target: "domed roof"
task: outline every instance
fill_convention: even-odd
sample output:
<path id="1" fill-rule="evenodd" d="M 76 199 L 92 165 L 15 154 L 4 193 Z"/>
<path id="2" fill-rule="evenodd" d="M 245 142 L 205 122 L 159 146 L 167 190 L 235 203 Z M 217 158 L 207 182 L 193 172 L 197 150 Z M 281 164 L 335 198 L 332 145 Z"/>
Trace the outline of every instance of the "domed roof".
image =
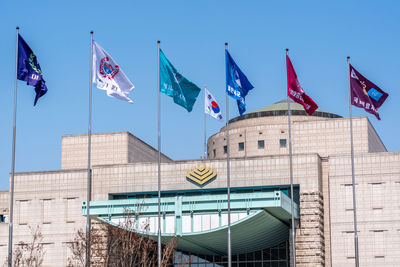
<path id="1" fill-rule="evenodd" d="M 286 110 L 288 109 L 288 102 L 290 101 L 291 110 L 293 111 L 296 110 L 304 110 L 303 106 L 291 100 L 283 100 L 273 104 L 263 107 L 252 112 L 249 113 L 253 113 L 265 111 Z M 319 109 L 315 110 L 318 111 L 322 111 Z"/>
<path id="2" fill-rule="evenodd" d="M 303 106 L 291 100 L 283 100 L 256 110 L 252 112 L 247 113 L 240 117 L 239 116 L 230 120 L 230 122 L 233 122 L 245 119 L 260 117 L 275 116 L 288 116 L 288 101 L 290 101 L 291 115 L 296 116 L 309 116 L 304 110 Z M 328 118 L 341 118 L 341 116 L 318 109 L 311 115 L 314 116 Z"/>

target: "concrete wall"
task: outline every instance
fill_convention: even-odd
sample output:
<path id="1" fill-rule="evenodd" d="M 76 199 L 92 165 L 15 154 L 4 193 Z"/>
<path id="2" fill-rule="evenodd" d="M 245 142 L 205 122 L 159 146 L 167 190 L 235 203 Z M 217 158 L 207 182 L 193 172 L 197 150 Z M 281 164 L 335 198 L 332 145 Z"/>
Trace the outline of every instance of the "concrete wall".
<path id="1" fill-rule="evenodd" d="M 128 132 L 129 136 L 128 147 L 129 151 L 128 156 L 128 161 L 129 163 L 138 162 L 158 162 L 158 150 L 155 149 L 140 139 L 136 137 L 129 133 Z M 172 162 L 173 160 L 161 153 L 161 162 Z"/>
<path id="2" fill-rule="evenodd" d="M 20 241 L 31 242 L 31 229 L 39 225 L 44 238 L 44 250 L 46 251 L 45 260 L 42 266 L 65 266 L 66 261 L 69 251 L 67 248 L 67 242 L 71 241 L 76 231 L 85 225 L 85 217 L 81 216 L 81 201 L 86 199 L 86 184 L 87 170 L 75 170 L 73 171 L 58 171 L 19 173 L 15 174 L 14 213 L 14 224 L 13 246 L 15 247 Z M 1 228 L 0 235 L 0 259 L 6 259 L 8 246 L 8 223 L 6 227 Z M 0 260 L 0 264 L 4 263 Z"/>
<path id="3" fill-rule="evenodd" d="M 356 193 L 357 217 L 359 242 L 360 266 L 398 266 L 400 261 L 400 153 L 395 151 L 390 153 L 376 153 L 360 154 L 355 156 L 355 171 Z M 350 156 L 331 156 L 329 160 L 329 177 L 331 234 L 332 266 L 354 266 L 354 240 L 352 190 L 351 161 Z"/>
<path id="4" fill-rule="evenodd" d="M 119 132 L 115 133 L 104 133 L 92 134 L 91 164 L 94 165 L 123 164 L 133 162 L 154 162 L 158 161 L 158 152 L 154 148 L 128 132 Z M 62 150 L 61 169 L 80 169 L 87 168 L 88 152 L 88 139 L 87 135 L 68 135 L 62 137 Z M 173 160 L 162 154 L 162 162 L 169 162 Z"/>
<path id="5" fill-rule="evenodd" d="M 369 147 L 368 152 L 372 153 L 373 152 L 386 152 L 387 150 L 382 141 L 376 132 L 372 124 L 371 124 L 368 119 L 368 138 L 369 142 L 368 143 Z"/>
<path id="6" fill-rule="evenodd" d="M 143 163 L 139 164 L 131 164 L 93 167 L 93 200 L 100 200 L 107 199 L 109 193 L 144 192 L 157 192 L 157 164 L 151 163 Z M 231 159 L 231 187 L 237 187 L 279 185 L 289 185 L 289 160 L 288 156 L 268 156 L 243 159 Z M 161 166 L 161 179 L 163 191 L 174 190 L 183 190 L 198 189 L 200 187 L 186 180 L 186 172 L 199 165 L 205 165 L 213 169 L 217 172 L 217 178 L 212 182 L 202 187 L 203 189 L 216 188 L 226 188 L 226 160 L 193 160 L 189 161 L 177 161 L 173 163 L 163 163 Z M 319 170 L 318 165 L 320 160 L 317 154 L 309 154 L 307 155 L 296 155 L 293 160 L 294 168 L 294 182 L 298 184 L 302 184 L 301 190 L 305 192 L 310 192 L 319 191 L 321 187 L 319 179 Z"/>
<path id="7" fill-rule="evenodd" d="M 91 165 L 107 164 L 128 163 L 128 142 L 129 136 L 127 132 L 120 132 L 122 133 L 99 134 L 93 134 L 91 140 L 92 144 L 91 159 Z M 87 168 L 88 152 L 88 139 L 87 135 L 68 135 L 62 137 L 62 146 L 61 169 L 82 169 Z"/>
<path id="8" fill-rule="evenodd" d="M 263 117 L 237 121 L 229 125 L 230 149 L 230 153 L 231 157 L 246 157 L 272 155 L 279 155 L 288 154 L 288 141 L 286 147 L 281 147 L 279 140 L 284 139 L 288 140 L 288 132 L 287 116 L 277 116 L 275 117 Z M 226 145 L 225 126 L 216 134 L 215 134 L 208 139 L 207 146 L 208 159 L 218 159 L 225 158 L 224 147 Z M 294 122 L 322 119 L 318 117 L 292 116 Z M 243 151 L 239 151 L 238 142 L 244 142 L 245 146 Z M 260 149 L 258 146 L 258 140 L 264 140 L 264 148 Z M 217 152 L 214 158 L 214 150 Z"/>
<path id="9" fill-rule="evenodd" d="M 287 116 L 278 116 L 274 117 L 256 118 L 232 123 L 232 129 L 229 133 L 230 139 L 230 153 L 231 157 L 246 157 L 272 155 L 281 155 L 288 154 L 288 140 L 289 142 Z M 293 153 L 317 153 L 322 157 L 326 157 L 329 155 L 350 153 L 350 123 L 349 118 L 327 118 L 299 116 L 292 116 L 292 137 Z M 355 153 L 380 152 L 387 151 L 370 123 L 367 117 L 355 117 L 353 120 L 353 133 L 354 149 Z M 214 159 L 225 158 L 224 147 L 226 144 L 226 138 L 224 128 L 219 132 L 208 139 L 208 159 Z M 264 141 L 265 148 L 258 148 L 258 141 Z M 238 143 L 244 142 L 244 150 L 240 152 Z M 283 147 L 279 144 L 281 139 L 286 140 L 286 146 Z M 254 125 L 255 122 L 261 122 L 264 124 Z M 236 124 L 240 124 L 241 128 L 238 128 Z M 214 158 L 214 149 L 216 153 Z"/>

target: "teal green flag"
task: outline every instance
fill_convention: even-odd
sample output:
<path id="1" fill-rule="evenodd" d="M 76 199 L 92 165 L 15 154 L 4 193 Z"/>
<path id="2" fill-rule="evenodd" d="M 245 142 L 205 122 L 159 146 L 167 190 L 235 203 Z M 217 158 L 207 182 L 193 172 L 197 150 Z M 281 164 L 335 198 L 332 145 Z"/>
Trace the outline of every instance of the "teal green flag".
<path id="1" fill-rule="evenodd" d="M 175 103 L 185 108 L 189 112 L 191 112 L 194 104 L 201 90 L 199 87 L 181 75 L 165 56 L 162 50 L 160 48 L 160 92 L 164 93 L 169 96 L 173 98 Z"/>

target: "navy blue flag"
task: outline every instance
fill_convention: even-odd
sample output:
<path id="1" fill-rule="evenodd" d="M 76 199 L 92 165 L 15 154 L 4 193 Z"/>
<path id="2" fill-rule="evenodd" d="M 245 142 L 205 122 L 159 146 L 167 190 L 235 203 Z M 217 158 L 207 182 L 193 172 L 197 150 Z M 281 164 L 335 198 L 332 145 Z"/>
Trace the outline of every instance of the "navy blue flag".
<path id="1" fill-rule="evenodd" d="M 241 117 L 246 110 L 245 97 L 250 90 L 254 88 L 247 78 L 234 61 L 231 56 L 227 50 L 225 50 L 226 60 L 226 92 L 232 97 L 237 100 L 238 107 Z"/>
<path id="2" fill-rule="evenodd" d="M 28 85 L 34 86 L 35 88 L 36 96 L 34 102 L 35 106 L 38 100 L 42 96 L 47 92 L 47 88 L 44 80 L 42 76 L 42 72 L 39 64 L 35 55 L 22 37 L 18 34 L 18 66 L 17 77 L 19 80 L 26 81 Z"/>

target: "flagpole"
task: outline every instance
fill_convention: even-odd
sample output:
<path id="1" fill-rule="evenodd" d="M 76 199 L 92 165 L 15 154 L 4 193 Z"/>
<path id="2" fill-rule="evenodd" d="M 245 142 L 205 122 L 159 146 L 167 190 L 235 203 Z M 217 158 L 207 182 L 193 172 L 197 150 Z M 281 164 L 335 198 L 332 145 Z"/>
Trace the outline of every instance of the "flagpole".
<path id="1" fill-rule="evenodd" d="M 204 161 L 207 157 L 207 151 L 206 134 L 206 115 L 207 115 L 204 111 Z M 204 102 L 204 107 L 206 107 L 206 86 L 204 86 L 204 95 L 205 93 Z"/>
<path id="2" fill-rule="evenodd" d="M 357 226 L 356 205 L 356 200 L 355 181 L 354 160 L 354 154 L 353 137 L 352 116 L 351 94 L 350 73 L 350 58 L 348 55 L 347 60 L 348 69 L 349 89 L 349 104 L 350 124 L 350 128 L 351 150 L 351 157 L 352 177 L 352 181 L 353 201 L 353 205 L 354 227 L 354 233 L 355 255 L 355 266 L 358 267 L 359 265 L 359 259 L 358 238 Z"/>
<path id="3" fill-rule="evenodd" d="M 92 107 L 92 94 L 93 60 L 93 30 L 90 33 L 91 38 L 90 43 L 90 62 L 89 97 L 89 103 L 88 134 L 88 158 L 87 181 L 87 212 L 86 235 L 86 267 L 90 267 L 90 257 L 91 239 L 90 235 L 91 225 L 90 212 L 91 190 L 91 129 Z"/>
<path id="4" fill-rule="evenodd" d="M 12 265 L 12 258 L 13 226 L 13 217 L 14 195 L 14 187 L 15 165 L 15 158 L 16 136 L 16 122 L 17 100 L 17 92 L 18 60 L 18 56 L 19 28 L 17 25 L 16 30 L 16 49 L 15 72 L 14 95 L 14 100 L 13 123 L 13 130 L 12 153 L 11 175 L 10 196 L 10 210 L 9 227 L 9 231 L 8 254 L 8 266 L 11 267 Z"/>
<path id="5" fill-rule="evenodd" d="M 230 157 L 229 136 L 229 99 L 227 91 L 226 93 L 226 128 L 227 148 L 227 195 L 228 221 L 228 267 L 232 267 L 231 246 L 231 223 L 230 202 Z M 228 47 L 228 43 L 225 43 L 225 48 L 227 51 Z"/>
<path id="6" fill-rule="evenodd" d="M 296 267 L 296 254 L 295 237 L 295 233 L 294 212 L 294 202 L 293 197 L 294 199 L 293 184 L 293 177 L 292 156 L 292 150 L 291 129 L 291 113 L 290 100 L 288 95 L 287 94 L 288 110 L 288 120 L 289 140 L 289 159 L 290 179 L 290 183 L 291 203 L 291 225 L 292 245 L 292 249 L 293 267 Z M 288 55 L 288 53 L 289 49 L 287 47 L 286 51 L 286 55 Z"/>
<path id="7" fill-rule="evenodd" d="M 161 132 L 160 127 L 161 129 L 160 121 L 161 117 L 160 106 L 160 42 L 158 39 L 157 43 L 158 57 L 158 232 L 158 267 L 161 267 L 161 258 L 162 254 L 161 249 L 161 151 L 160 153 L 161 147 Z"/>

